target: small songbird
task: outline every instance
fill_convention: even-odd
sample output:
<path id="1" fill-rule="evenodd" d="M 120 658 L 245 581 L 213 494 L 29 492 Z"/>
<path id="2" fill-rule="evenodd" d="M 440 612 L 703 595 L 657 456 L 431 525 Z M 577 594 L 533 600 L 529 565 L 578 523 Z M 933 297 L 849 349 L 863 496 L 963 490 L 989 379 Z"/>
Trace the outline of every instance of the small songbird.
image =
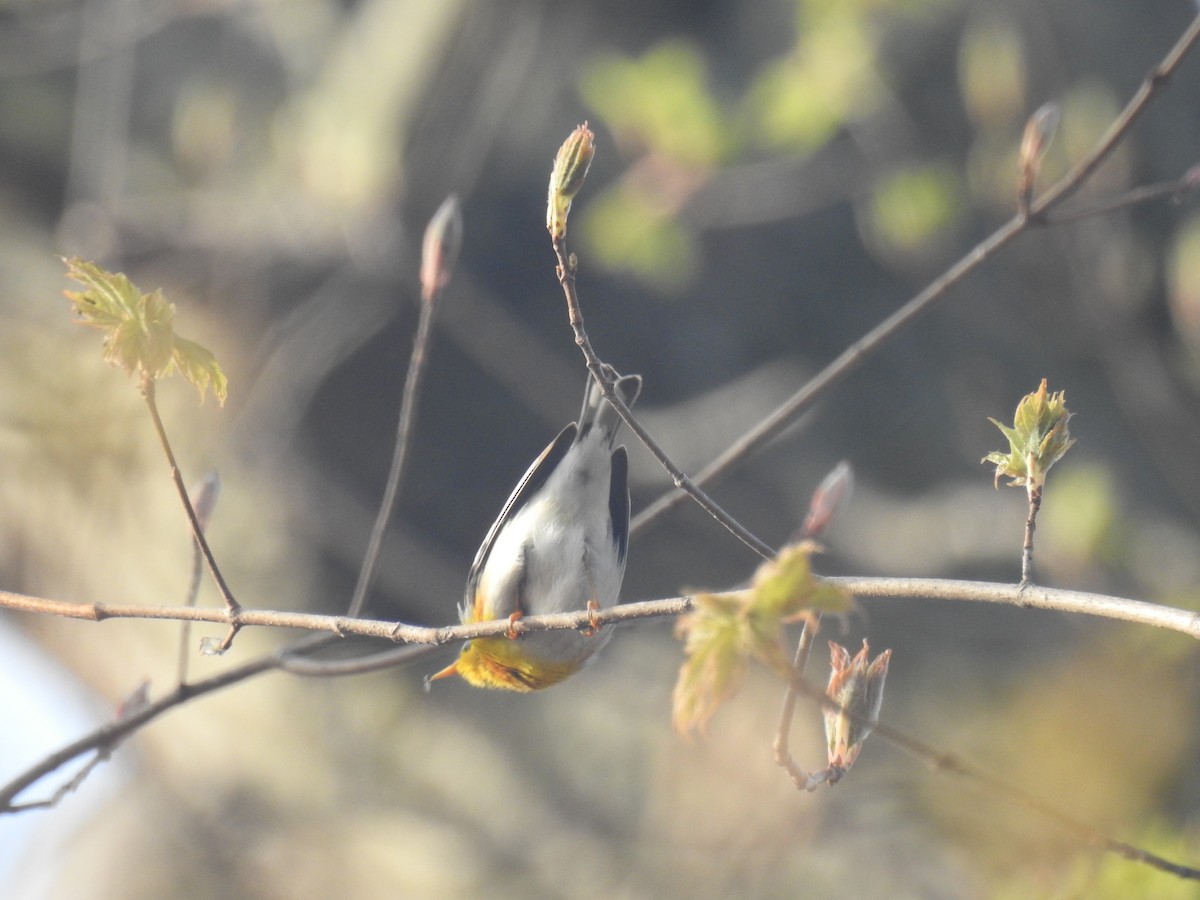
<path id="1" fill-rule="evenodd" d="M 616 603 L 624 573 L 628 541 L 630 504 L 625 446 L 614 446 L 621 420 L 590 377 L 578 423 L 568 424 L 526 471 L 488 532 L 470 570 L 459 618 L 465 623 L 607 607 Z M 429 680 L 457 674 L 474 686 L 525 692 L 551 686 L 576 672 L 607 640 L 609 629 L 601 627 L 588 633 L 570 630 L 535 632 L 518 637 L 498 636 L 479 638 L 465 643 L 456 661 Z M 638 374 L 620 377 L 606 366 L 616 393 L 631 407 L 639 394 L 642 380 Z"/>

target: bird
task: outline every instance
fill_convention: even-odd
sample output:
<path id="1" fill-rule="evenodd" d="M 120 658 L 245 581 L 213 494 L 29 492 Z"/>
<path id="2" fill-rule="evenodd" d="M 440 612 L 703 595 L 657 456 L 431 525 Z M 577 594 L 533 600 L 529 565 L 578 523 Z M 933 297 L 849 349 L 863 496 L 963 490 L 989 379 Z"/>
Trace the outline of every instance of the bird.
<path id="1" fill-rule="evenodd" d="M 597 382 L 589 376 L 579 420 L 567 425 L 526 470 L 484 538 L 471 567 L 459 613 L 464 624 L 553 613 L 601 609 L 617 603 L 627 558 L 630 502 L 626 447 L 615 444 L 622 418 L 603 396 Z M 527 692 L 549 687 L 576 673 L 607 641 L 611 628 L 593 627 L 587 631 L 558 630 L 480 637 L 466 643 L 453 663 L 426 679 L 430 681 L 456 675 L 475 687 Z M 601 371 L 628 408 L 633 405 L 641 391 L 641 375 L 620 376 L 607 364 Z"/>

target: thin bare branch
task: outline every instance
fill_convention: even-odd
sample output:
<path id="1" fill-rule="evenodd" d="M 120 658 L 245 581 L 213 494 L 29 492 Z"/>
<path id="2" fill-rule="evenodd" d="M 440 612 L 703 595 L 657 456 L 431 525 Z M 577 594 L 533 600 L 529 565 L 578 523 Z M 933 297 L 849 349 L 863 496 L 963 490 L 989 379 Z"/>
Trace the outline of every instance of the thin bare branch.
<path id="1" fill-rule="evenodd" d="M 854 477 L 853 470 L 848 461 L 842 460 L 829 472 L 815 490 L 810 500 L 809 509 L 801 528 L 801 539 L 816 540 L 835 518 L 841 508 L 846 504 L 853 489 Z M 790 753 L 790 735 L 797 696 L 793 685 L 790 681 L 785 690 L 773 747 L 776 765 L 782 766 L 800 790 L 812 791 L 827 780 L 831 771 L 829 768 L 814 772 L 803 769 Z M 817 612 L 811 620 L 805 621 L 802 627 L 792 665 L 792 679 L 803 679 L 814 637 L 819 631 L 821 615 Z"/>
<path id="2" fill-rule="evenodd" d="M 203 556 L 225 602 L 229 613 L 236 616 L 241 608 L 229 588 L 209 546 L 185 485 L 157 406 L 155 395 L 155 384 L 152 379 L 144 378 L 140 387 L 151 416 L 161 446 L 167 458 L 172 479 L 188 518 L 193 537 Z"/>
<path id="3" fill-rule="evenodd" d="M 108 756 L 125 738 L 162 714 L 192 699 L 273 670 L 305 671 L 293 658 L 299 651 L 294 645 L 192 685 L 180 685 L 165 697 L 140 707 L 50 755 L 0 788 L 0 813 L 22 811 L 52 804 L 74 788 L 95 764 Z M 932 764 L 935 768 L 966 777 L 1010 801 L 1014 801 L 1063 827 L 1090 845 L 1185 878 L 1200 878 L 1200 870 L 1173 862 L 1128 843 L 1115 840 L 995 776 L 883 724 L 873 722 L 876 735 Z M 97 756 L 47 800 L 16 803 L 18 796 L 74 759 L 94 752 Z M 692 607 L 687 597 L 625 606 L 594 613 L 607 622 L 657 615 L 677 615 Z M 914 579 L 906 584 L 894 579 L 830 579 L 864 596 L 905 596 L 921 581 L 928 587 L 936 582 Z M 590 621 L 588 610 L 576 614 L 528 617 L 515 623 L 497 622 L 492 630 L 499 633 L 515 625 L 517 631 L 538 630 L 542 627 L 562 627 L 554 620 L 561 620 L 566 627 L 587 628 Z M 1004 601 L 999 596 L 1011 594 L 1065 595 L 1074 593 L 999 585 L 992 586 L 949 582 L 977 590 L 977 595 L 959 597 L 963 599 Z M 797 676 L 790 684 L 790 697 L 799 694 L 812 698 L 824 708 L 841 708 L 822 692 Z M 409 647 L 372 657 L 376 662 L 389 655 L 393 666 L 414 661 L 433 648 Z M 326 661 L 315 674 L 359 674 L 366 660 L 348 661 L 340 673 Z M 820 772 L 812 777 L 794 765 L 787 770 L 802 773 L 807 787 L 820 783 Z M 221 612 L 172 607 L 150 609 L 179 613 Z M 1189 612 L 1192 622 L 1191 635 L 1200 638 L 1200 616 Z M 307 652 L 333 639 L 319 638 L 302 643 Z M 0 604 L 23 608 L 6 600 L 21 599 L 19 595 L 0 594 Z M 1094 595 L 1074 594 L 1072 602 L 1078 606 Z M 802 638 L 797 661 L 808 653 Z M 1095 598 L 1124 604 L 1137 603 L 1113 598 Z M 426 629 L 448 635 L 457 629 Z M 364 624 L 362 620 L 339 618 L 352 624 Z M 1001 589 L 985 597 L 987 587 Z M 782 752 L 786 754 L 786 735 L 782 739 Z M 861 590 L 875 585 L 876 591 Z M 889 588 L 881 582 L 894 582 Z"/>
<path id="4" fill-rule="evenodd" d="M 1118 146 L 1137 120 L 1146 110 L 1157 93 L 1167 84 L 1200 37 L 1200 16 L 1196 16 L 1161 61 L 1146 75 L 1138 89 L 1092 151 L 1033 203 L 1030 209 L 1030 217 L 1040 217 L 1077 191 Z"/>
<path id="5" fill-rule="evenodd" d="M 351 617 L 361 615 L 369 589 L 372 584 L 387 528 L 394 510 L 395 500 L 402 479 L 420 387 L 427 357 L 436 303 L 431 301 L 421 303 L 417 329 L 401 401 L 393 458 L 384 491 L 347 613 Z"/>
<path id="6" fill-rule="evenodd" d="M 597 611 L 586 610 L 484 622 L 436 627 L 428 627 L 378 620 L 243 608 L 234 618 L 221 609 L 67 602 L 0 591 L 0 608 L 95 621 L 126 618 L 205 622 L 226 626 L 291 628 L 342 636 L 354 635 L 417 644 L 442 644 L 484 637 L 560 629 L 586 630 L 594 623 L 599 625 L 625 623 L 648 618 L 675 617 L 693 609 L 690 595 L 627 603 Z M 1157 627 L 1200 639 L 1200 612 L 1131 599 L 1041 586 L 922 578 L 859 577 L 839 576 L 824 579 L 860 598 L 927 599 L 991 603 L 1080 614 Z M 306 648 L 291 648 L 295 653 Z"/>
<path id="7" fill-rule="evenodd" d="M 812 792 L 825 780 L 823 772 L 809 772 L 801 767 L 790 752 L 790 735 L 797 697 L 796 682 L 802 682 L 804 672 L 817 628 L 816 622 L 811 629 L 806 622 L 801 632 L 792 666 L 794 681 L 788 683 L 784 694 L 776 736 L 773 745 L 776 763 L 784 769 L 799 789 Z"/>
<path id="8" fill-rule="evenodd" d="M 344 659 L 329 659 L 313 660 L 297 654 L 290 654 L 281 661 L 279 668 L 291 674 L 307 677 L 340 677 L 365 674 L 409 665 L 437 654 L 442 649 L 440 645 L 432 644 L 414 645 L 410 644 L 381 651 Z"/>
<path id="9" fill-rule="evenodd" d="M 347 615 L 354 617 L 361 615 L 374 575 L 403 474 L 410 438 L 419 400 L 421 384 L 426 366 L 437 300 L 448 281 L 457 255 L 462 231 L 461 216 L 456 197 L 450 196 L 442 205 L 427 229 L 423 248 L 422 271 L 422 299 L 417 328 L 401 400 L 393 457 L 384 492 L 348 609 Z"/>
<path id="10" fill-rule="evenodd" d="M 233 617 L 224 609 L 72 602 L 53 600 L 0 591 L 0 607 L 69 618 L 97 621 L 127 618 L 201 622 L 239 628 L 252 627 L 289 628 L 331 634 L 337 637 L 361 636 L 415 644 L 442 644 L 508 634 L 510 630 L 517 635 L 543 630 L 564 629 L 587 630 L 594 621 L 600 624 L 614 624 L 643 618 L 676 616 L 691 609 L 691 598 L 683 597 L 623 604 L 597 612 L 584 609 L 576 612 L 524 617 L 511 624 L 508 619 L 438 627 L 428 627 L 371 619 L 243 608 Z M 298 652 L 307 648 L 293 647 L 288 652 Z"/>
<path id="11" fill-rule="evenodd" d="M 14 802 L 6 804 L 0 801 L 0 813 L 17 813 L 56 807 L 61 800 L 78 789 L 97 766 L 110 758 L 115 746 L 106 744 L 95 749 L 94 754 L 79 770 L 75 775 L 61 785 L 49 796 L 42 799 L 20 803 Z M 0 799 L 1 801 L 6 788 L 0 788 Z M 92 752 L 90 748 L 83 752 Z"/>
<path id="12" fill-rule="evenodd" d="M 1200 640 L 1200 613 L 1142 601 L 1092 593 L 1051 588 L 1042 586 L 918 578 L 892 578 L 830 577 L 825 579 L 860 598 L 927 599 L 995 603 L 1087 615 L 1152 626 L 1178 632 Z"/>
<path id="13" fill-rule="evenodd" d="M 16 799 L 29 788 L 75 759 L 94 751 L 109 755 L 124 739 L 157 717 L 189 700 L 239 682 L 258 674 L 279 667 L 279 656 L 272 654 L 191 685 L 179 685 L 169 694 L 111 722 L 49 755 L 27 770 L 0 787 L 0 814 L 28 808 L 29 804 L 15 804 Z M 58 789 L 64 794 L 71 789 L 69 782 L 66 790 Z"/>
<path id="14" fill-rule="evenodd" d="M 1179 203 L 1187 199 L 1200 185 L 1200 166 L 1195 166 L 1181 178 L 1139 187 L 1113 197 L 1075 208 L 1058 210 L 1045 216 L 1044 220 L 1047 225 L 1060 225 L 1108 214 L 1148 203 L 1166 200 Z"/>
<path id="15" fill-rule="evenodd" d="M 1043 489 L 1041 485 L 1029 487 L 1028 494 L 1028 512 L 1025 526 L 1021 566 L 1021 585 L 1026 586 L 1032 584 L 1032 569 L 1034 546 L 1034 535 L 1036 527 L 1036 522 L 1042 499 Z"/>
<path id="16" fill-rule="evenodd" d="M 814 701 L 824 710 L 837 710 L 860 724 L 870 724 L 874 734 L 883 740 L 930 764 L 938 770 L 961 776 L 983 787 L 999 798 L 1019 805 L 1058 826 L 1090 846 L 1186 879 L 1200 879 L 1200 869 L 1174 862 L 1131 844 L 1114 839 L 1103 832 L 1078 820 L 1040 798 L 1005 780 L 952 754 L 946 753 L 881 722 L 873 721 L 850 710 L 828 697 L 824 691 L 797 676 L 790 685 L 793 691 Z M 810 788 L 806 783 L 800 786 L 810 790 L 820 783 L 822 773 L 802 774 L 817 781 Z"/>
<path id="17" fill-rule="evenodd" d="M 575 341 L 583 353 L 589 370 L 607 400 L 612 404 L 628 427 L 671 477 L 674 484 L 684 493 L 680 496 L 690 497 L 731 533 L 762 558 L 769 559 L 774 556 L 774 550 L 751 532 L 721 507 L 672 461 L 641 424 L 603 375 L 602 362 L 594 350 L 587 335 L 575 285 L 575 259 L 573 254 L 567 254 L 565 236 L 551 237 L 557 261 L 557 276 L 566 298 L 570 323 L 575 335 Z"/>
<path id="18" fill-rule="evenodd" d="M 855 371 L 896 335 L 948 294 L 949 289 L 965 278 L 1019 235 L 1026 227 L 1022 219 L 1014 217 L 913 298 L 845 350 L 790 398 L 736 441 L 693 478 L 693 485 L 702 486 L 715 482 L 755 453 L 794 422 L 828 392 Z M 671 492 L 661 496 L 635 516 L 631 522 L 631 535 L 637 534 L 684 502 L 688 495 Z"/>
<path id="19" fill-rule="evenodd" d="M 198 524 L 202 532 L 206 532 L 209 519 L 215 507 L 220 491 L 220 479 L 217 471 L 211 471 L 192 489 L 196 496 L 193 501 Z M 184 605 L 188 607 L 194 607 L 198 598 L 203 570 L 203 554 L 198 543 L 193 540 L 193 564 L 191 578 Z M 181 626 L 176 679 L 179 684 L 185 683 L 187 679 L 188 666 L 191 655 L 191 629 L 189 621 Z"/>

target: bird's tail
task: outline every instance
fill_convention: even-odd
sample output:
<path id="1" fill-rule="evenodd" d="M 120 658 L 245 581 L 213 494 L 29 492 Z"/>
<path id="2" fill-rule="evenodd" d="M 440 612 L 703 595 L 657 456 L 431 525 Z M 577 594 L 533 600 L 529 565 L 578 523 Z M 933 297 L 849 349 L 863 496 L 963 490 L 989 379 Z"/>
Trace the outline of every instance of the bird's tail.
<path id="1" fill-rule="evenodd" d="M 622 421 L 613 406 L 605 400 L 597 383 L 589 374 L 587 389 L 579 419 L 578 439 L 582 439 L 594 426 L 600 428 L 606 436 L 609 444 L 614 443 L 616 434 Z M 629 408 L 633 406 L 641 390 L 642 380 L 640 375 L 632 375 L 620 376 L 611 366 L 605 365 L 604 372 L 606 377 L 614 380 L 614 390 Z"/>

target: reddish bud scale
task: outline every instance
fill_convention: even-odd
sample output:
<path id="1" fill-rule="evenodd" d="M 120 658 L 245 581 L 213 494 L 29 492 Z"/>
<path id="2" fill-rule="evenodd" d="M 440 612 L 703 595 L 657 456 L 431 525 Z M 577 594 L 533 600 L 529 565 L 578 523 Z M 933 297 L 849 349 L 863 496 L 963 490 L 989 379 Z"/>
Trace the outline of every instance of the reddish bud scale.
<path id="1" fill-rule="evenodd" d="M 829 781 L 834 784 L 853 765 L 877 718 L 882 702 L 883 690 L 892 650 L 886 650 L 869 662 L 869 645 L 864 639 L 862 649 L 852 658 L 847 650 L 834 642 L 829 642 L 831 654 L 831 674 L 826 693 L 841 709 L 827 708 L 824 713 L 828 749 Z"/>
<path id="2" fill-rule="evenodd" d="M 423 237 L 420 277 L 423 301 L 430 301 L 449 281 L 461 247 L 463 226 L 459 203 L 455 195 L 450 195 L 443 202 L 428 224 Z"/>

